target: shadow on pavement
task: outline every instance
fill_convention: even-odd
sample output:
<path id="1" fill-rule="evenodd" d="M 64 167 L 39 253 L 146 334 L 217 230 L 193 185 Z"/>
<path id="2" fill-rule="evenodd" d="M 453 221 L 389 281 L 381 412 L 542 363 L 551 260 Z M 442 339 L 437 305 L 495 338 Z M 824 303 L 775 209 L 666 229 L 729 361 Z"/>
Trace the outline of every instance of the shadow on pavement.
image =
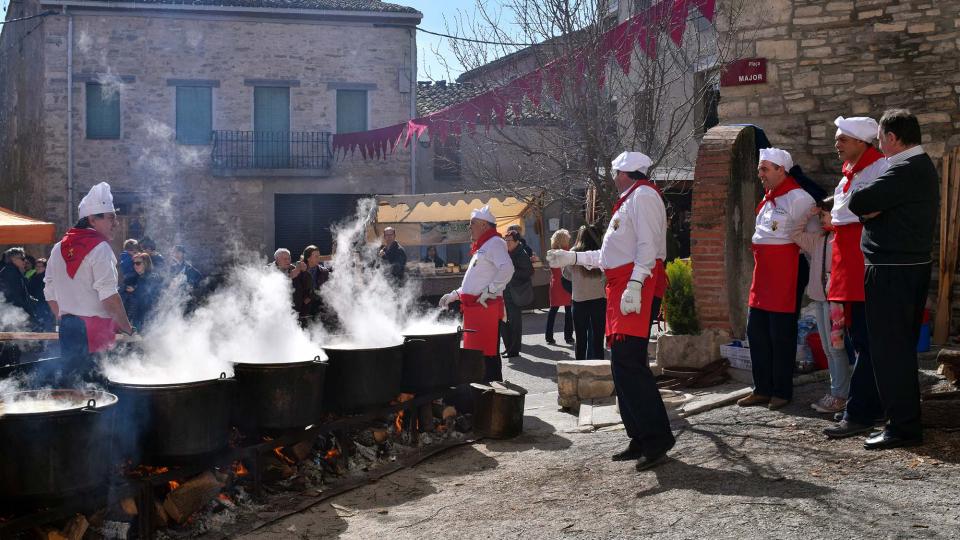
<path id="1" fill-rule="evenodd" d="M 661 493 L 675 489 L 694 490 L 702 494 L 739 496 L 744 497 L 771 497 L 783 499 L 815 499 L 827 495 L 831 489 L 808 482 L 785 477 L 781 475 L 767 476 L 760 472 L 759 467 L 748 459 L 737 460 L 736 465 L 747 465 L 749 472 L 709 468 L 689 464 L 671 458 L 668 462 L 653 470 L 657 477 L 658 483 L 656 487 L 638 492 L 635 496 L 639 498 Z"/>
<path id="2" fill-rule="evenodd" d="M 502 359 L 509 368 L 532 376 L 548 379 L 556 382 L 557 372 L 556 364 L 552 362 L 539 361 L 530 359 L 522 355 L 518 357 L 506 358 Z M 539 355 L 536 356 L 539 360 Z M 531 348 L 524 348 L 526 350 Z"/>
<path id="3" fill-rule="evenodd" d="M 489 439 L 483 440 L 489 450 L 500 452 L 520 452 L 533 449 L 553 451 L 569 448 L 572 444 L 570 440 L 556 434 L 556 428 L 549 423 L 537 417 L 526 415 L 524 419 L 524 431 L 518 437 L 503 440 Z"/>

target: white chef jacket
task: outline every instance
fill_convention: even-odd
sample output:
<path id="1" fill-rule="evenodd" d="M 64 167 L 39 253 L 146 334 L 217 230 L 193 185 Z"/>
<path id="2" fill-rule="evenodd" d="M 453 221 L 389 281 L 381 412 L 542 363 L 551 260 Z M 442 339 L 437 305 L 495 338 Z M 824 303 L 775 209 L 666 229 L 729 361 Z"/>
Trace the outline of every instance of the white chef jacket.
<path id="1" fill-rule="evenodd" d="M 484 290 L 489 290 L 499 296 L 505 288 L 514 273 L 514 267 L 507 249 L 506 242 L 500 236 L 494 236 L 486 241 L 471 258 L 461 286 L 457 291 L 460 294 L 479 296 Z"/>
<path id="2" fill-rule="evenodd" d="M 859 218 L 848 209 L 849 202 L 854 193 L 870 185 L 886 171 L 890 165 L 887 159 L 881 158 L 855 174 L 849 190 L 844 194 L 844 188 L 848 183 L 847 177 L 843 176 L 834 193 L 834 203 L 831 214 L 833 225 L 843 225 L 860 222 Z"/>
<path id="3" fill-rule="evenodd" d="M 118 282 L 117 259 L 108 242 L 103 242 L 92 249 L 83 260 L 73 278 L 69 277 L 61 252 L 60 241 L 53 248 L 47 263 L 47 267 L 44 279 L 44 292 L 46 300 L 57 301 L 60 315 L 90 316 L 111 318 L 110 314 L 103 306 L 101 302 L 111 296 L 118 294 Z"/>
<path id="4" fill-rule="evenodd" d="M 639 186 L 623 203 L 611 218 L 599 250 L 581 252 L 577 252 L 577 263 L 589 267 L 599 267 L 605 270 L 619 267 L 632 262 L 634 266 L 630 279 L 642 282 L 651 274 L 657 259 L 666 260 L 666 216 L 664 203 L 659 193 L 648 186 Z"/>
<path id="5" fill-rule="evenodd" d="M 811 208 L 815 205 L 815 199 L 800 187 L 790 191 L 770 201 L 765 202 L 755 219 L 755 231 L 752 237 L 752 244 L 779 245 L 794 243 L 794 238 L 807 222 Z"/>

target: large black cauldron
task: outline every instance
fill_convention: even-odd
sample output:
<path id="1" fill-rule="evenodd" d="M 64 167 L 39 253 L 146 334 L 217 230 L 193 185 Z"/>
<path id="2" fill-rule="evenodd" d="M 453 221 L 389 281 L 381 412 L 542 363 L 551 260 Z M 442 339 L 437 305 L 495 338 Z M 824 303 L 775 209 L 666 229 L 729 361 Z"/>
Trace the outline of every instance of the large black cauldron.
<path id="1" fill-rule="evenodd" d="M 462 331 L 458 329 L 454 331 L 429 334 L 424 333 L 404 335 L 405 340 L 404 345 L 402 387 L 403 391 L 413 393 L 427 392 L 451 386 L 457 382 L 461 337 Z"/>
<path id="2" fill-rule="evenodd" d="M 374 407 L 384 406 L 397 397 L 401 391 L 404 344 L 375 348 L 323 347 L 328 357 L 328 366 L 325 379 L 324 410 L 341 414 L 359 412 Z"/>
<path id="3" fill-rule="evenodd" d="M 326 364 L 317 357 L 313 361 L 282 363 L 234 363 L 234 370 L 237 387 L 237 417 L 235 423 L 244 432 L 252 435 L 277 433 L 287 430 L 304 427 L 318 422 L 321 412 Z"/>
<path id="4" fill-rule="evenodd" d="M 67 402 L 65 409 L 46 412 L 0 414 L 0 492 L 0 500 L 5 501 L 0 507 L 15 503 L 26 504 L 52 501 L 95 490 L 109 479 L 111 438 L 117 396 L 106 392 L 70 390 L 12 392 L 0 397 L 0 402 L 8 403 L 21 400 L 51 399 L 60 402 Z"/>
<path id="5" fill-rule="evenodd" d="M 228 443 L 234 396 L 234 381 L 221 374 L 222 378 L 188 383 L 147 385 L 110 382 L 110 388 L 120 399 L 117 421 L 118 442 L 122 457 L 135 459 L 142 463 L 158 464 L 187 462 L 209 456 L 225 448 Z"/>

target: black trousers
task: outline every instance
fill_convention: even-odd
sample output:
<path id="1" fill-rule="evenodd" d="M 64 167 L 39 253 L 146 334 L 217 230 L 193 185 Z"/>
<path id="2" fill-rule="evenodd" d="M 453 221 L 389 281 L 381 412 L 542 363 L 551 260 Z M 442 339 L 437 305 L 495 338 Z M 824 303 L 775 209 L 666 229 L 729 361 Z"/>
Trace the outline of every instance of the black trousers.
<path id="1" fill-rule="evenodd" d="M 648 355 L 649 339 L 633 336 L 625 336 L 611 344 L 612 358 L 611 365 L 620 413 L 629 437 L 641 445 L 644 455 L 650 457 L 658 455 L 672 446 L 675 441 L 665 407 L 649 364 Z M 654 299 L 653 313 L 659 313 L 660 299 Z"/>
<path id="2" fill-rule="evenodd" d="M 500 325 L 500 331 L 507 356 L 519 355 L 522 342 L 522 311 L 520 307 L 509 301 L 505 301 L 507 320 L 506 324 L 501 321 Z"/>
<path id="3" fill-rule="evenodd" d="M 869 425 L 884 414 L 876 381 L 870 348 L 865 303 L 861 302 L 851 302 L 849 333 L 857 358 L 851 378 L 851 384 L 845 414 L 846 420 L 860 424 Z"/>
<path id="4" fill-rule="evenodd" d="M 790 400 L 793 394 L 793 375 L 796 357 L 798 333 L 798 313 L 779 313 L 751 307 L 749 311 L 747 328 L 754 384 L 754 392 L 759 395 Z"/>
<path id="5" fill-rule="evenodd" d="M 52 361 L 42 362 L 35 372 L 38 384 L 65 387 L 79 386 L 84 381 L 91 381 L 95 370 L 95 358 L 89 351 L 87 340 L 86 326 L 81 318 L 71 315 L 63 315 L 59 324 L 59 335 L 60 357 L 59 362 Z"/>
<path id="6" fill-rule="evenodd" d="M 567 342 L 573 339 L 573 321 L 571 315 L 571 306 L 564 306 L 564 337 Z M 559 307 L 550 307 L 547 319 L 545 335 L 548 341 L 553 341 L 554 325 L 556 317 L 559 310 Z"/>
<path id="7" fill-rule="evenodd" d="M 931 263 L 921 265 L 901 266 L 867 266 L 865 278 L 866 308 L 866 318 L 875 377 L 879 394 L 888 422 L 886 429 L 895 435 L 912 438 L 922 436 L 920 396 L 918 373 L 917 345 L 930 279 Z"/>
<path id="8" fill-rule="evenodd" d="M 576 360 L 591 359 L 604 359 L 605 318 L 606 312 L 606 298 L 601 298 L 582 302 L 572 302 L 572 316 L 575 335 L 575 356 Z"/>

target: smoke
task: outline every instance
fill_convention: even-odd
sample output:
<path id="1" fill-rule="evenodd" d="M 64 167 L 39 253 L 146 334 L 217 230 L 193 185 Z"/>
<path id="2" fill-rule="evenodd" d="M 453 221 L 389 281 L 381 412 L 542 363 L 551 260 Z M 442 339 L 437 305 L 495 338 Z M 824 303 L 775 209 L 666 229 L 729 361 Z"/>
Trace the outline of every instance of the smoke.
<path id="1" fill-rule="evenodd" d="M 22 309 L 6 302 L 3 294 L 0 292 L 0 331 L 9 332 L 28 331 L 30 319 L 28 314 Z"/>
<path id="2" fill-rule="evenodd" d="M 402 343 L 404 333 L 432 333 L 451 328 L 451 325 L 441 325 L 436 322 L 438 310 L 424 310 L 417 305 L 419 287 L 415 279 L 407 279 L 402 287 L 390 280 L 387 270 L 379 265 L 379 244 L 366 242 L 366 230 L 376 212 L 376 203 L 374 199 L 359 200 L 354 218 L 334 228 L 335 247 L 332 259 L 333 270 L 329 280 L 321 289 L 322 299 L 335 311 L 345 335 L 330 338 L 333 343 L 361 347 L 384 347 Z M 411 332 L 409 328 L 416 328 L 418 332 Z"/>
<path id="3" fill-rule="evenodd" d="M 233 373 L 232 363 L 275 363 L 308 361 L 317 356 L 325 357 L 317 341 L 300 327 L 291 306 L 292 290 L 291 280 L 258 260 L 232 269 L 226 284 L 215 292 L 197 309 L 184 316 L 182 308 L 183 299 L 173 293 L 178 287 L 176 280 L 169 288 L 155 318 L 142 335 L 141 351 L 114 355 L 101 362 L 103 372 L 111 381 L 136 384 L 172 384 L 214 379 L 225 373 L 229 376 Z"/>

